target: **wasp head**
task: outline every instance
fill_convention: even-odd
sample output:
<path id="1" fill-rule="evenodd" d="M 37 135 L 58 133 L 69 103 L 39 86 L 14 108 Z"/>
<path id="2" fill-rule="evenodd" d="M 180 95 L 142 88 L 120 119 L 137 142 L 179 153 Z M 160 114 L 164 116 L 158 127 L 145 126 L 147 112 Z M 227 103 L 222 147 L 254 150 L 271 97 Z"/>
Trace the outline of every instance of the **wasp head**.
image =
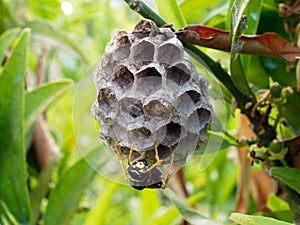
<path id="1" fill-rule="evenodd" d="M 146 160 L 145 159 L 141 159 L 134 162 L 130 163 L 127 169 L 129 176 L 128 181 L 132 187 L 139 190 L 143 190 L 145 188 L 162 188 L 163 183 L 162 180 L 162 172 L 157 168 L 156 167 L 149 170 L 149 166 Z"/>

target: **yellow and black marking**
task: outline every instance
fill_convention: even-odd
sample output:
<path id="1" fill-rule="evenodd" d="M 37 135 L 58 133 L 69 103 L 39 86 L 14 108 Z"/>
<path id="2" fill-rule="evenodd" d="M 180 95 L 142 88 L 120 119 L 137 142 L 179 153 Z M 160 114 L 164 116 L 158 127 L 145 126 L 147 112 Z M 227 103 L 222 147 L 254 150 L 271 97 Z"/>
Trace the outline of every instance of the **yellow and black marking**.
<path id="1" fill-rule="evenodd" d="M 162 179 L 162 173 L 159 169 L 155 167 L 150 170 L 147 162 L 145 159 L 141 159 L 137 161 L 132 163 L 128 166 L 127 171 L 129 175 L 128 181 L 131 186 L 136 189 L 141 190 L 145 188 L 162 188 L 163 184 Z"/>
<path id="2" fill-rule="evenodd" d="M 116 141 L 115 145 L 116 153 L 122 166 L 124 173 L 129 175 L 128 179 L 128 183 L 134 188 L 139 190 L 143 190 L 145 188 L 153 188 L 151 189 L 159 188 L 163 189 L 166 187 L 169 180 L 171 176 L 169 174 L 173 163 L 174 157 L 174 150 L 175 149 L 171 148 L 172 154 L 169 167 L 167 174 L 166 179 L 163 178 L 163 174 L 158 167 L 164 160 L 159 159 L 158 150 L 158 144 L 155 145 L 155 156 L 156 162 L 150 165 L 145 158 L 145 152 L 141 153 L 139 157 L 132 161 L 131 161 L 134 145 L 131 146 L 130 151 L 128 157 L 128 167 L 125 169 L 121 155 L 118 145 L 120 141 Z"/>

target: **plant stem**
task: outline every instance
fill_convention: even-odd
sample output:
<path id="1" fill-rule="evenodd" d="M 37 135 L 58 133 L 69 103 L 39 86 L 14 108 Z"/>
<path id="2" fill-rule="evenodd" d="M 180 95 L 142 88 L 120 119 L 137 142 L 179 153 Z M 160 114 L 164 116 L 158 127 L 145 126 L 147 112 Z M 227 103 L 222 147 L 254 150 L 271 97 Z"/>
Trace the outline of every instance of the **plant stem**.
<path id="1" fill-rule="evenodd" d="M 183 42 L 184 47 L 189 50 L 189 53 L 198 61 L 202 63 L 206 64 L 213 73 L 218 80 L 228 89 L 233 96 L 238 102 L 238 105 L 241 110 L 244 111 L 246 103 L 251 101 L 250 97 L 247 96 L 240 92 L 234 84 L 230 76 L 221 66 L 221 65 L 213 60 L 199 49 L 195 46 L 186 42 Z M 158 26 L 162 26 L 168 24 L 168 23 L 142 1 L 138 0 L 124 0 L 129 6 L 132 9 L 141 15 L 145 18 L 150 19 L 155 22 Z"/>
<path id="2" fill-rule="evenodd" d="M 254 105 L 255 105 L 256 99 L 241 92 L 235 85 L 232 80 L 230 75 L 222 68 L 220 64 L 216 62 L 204 53 L 197 47 L 191 44 L 186 42 L 182 42 L 188 53 L 194 57 L 198 61 L 203 64 L 207 65 L 214 75 L 225 87 L 232 95 L 236 99 L 238 106 L 241 110 L 241 112 L 247 116 L 253 125 L 253 129 L 259 139 L 256 140 L 264 146 L 268 146 L 269 144 L 277 135 L 275 127 L 271 126 L 268 122 L 267 114 L 261 114 L 256 108 L 254 111 L 254 116 L 250 114 Z M 130 7 L 132 9 L 144 17 L 153 21 L 158 25 L 156 26 L 161 26 L 169 24 L 141 0 L 124 0 Z M 246 107 L 247 103 L 251 103 L 250 107 Z"/>
<path id="3" fill-rule="evenodd" d="M 138 0 L 124 0 L 129 6 L 132 9 L 141 15 L 145 18 L 150 19 L 155 22 L 158 27 L 159 25 L 159 27 L 167 24 L 167 22 L 155 12 L 146 4 L 142 1 Z"/>

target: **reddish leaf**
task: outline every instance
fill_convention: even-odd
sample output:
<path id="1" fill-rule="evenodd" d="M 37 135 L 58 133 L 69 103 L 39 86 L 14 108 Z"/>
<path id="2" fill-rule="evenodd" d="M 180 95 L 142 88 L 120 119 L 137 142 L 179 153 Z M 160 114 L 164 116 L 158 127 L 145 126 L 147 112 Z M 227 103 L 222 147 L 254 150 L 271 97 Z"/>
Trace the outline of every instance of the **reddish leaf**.
<path id="1" fill-rule="evenodd" d="M 244 54 L 261 55 L 274 57 L 278 57 L 290 62 L 296 61 L 296 56 L 300 56 L 300 48 L 293 46 L 279 35 L 275 33 L 268 32 L 261 35 L 242 35 L 239 39 L 244 42 L 242 52 Z M 181 30 L 177 31 L 177 35 L 179 39 L 198 45 L 206 47 L 220 50 L 230 52 L 231 45 L 229 32 L 201 25 L 190 25 Z"/>

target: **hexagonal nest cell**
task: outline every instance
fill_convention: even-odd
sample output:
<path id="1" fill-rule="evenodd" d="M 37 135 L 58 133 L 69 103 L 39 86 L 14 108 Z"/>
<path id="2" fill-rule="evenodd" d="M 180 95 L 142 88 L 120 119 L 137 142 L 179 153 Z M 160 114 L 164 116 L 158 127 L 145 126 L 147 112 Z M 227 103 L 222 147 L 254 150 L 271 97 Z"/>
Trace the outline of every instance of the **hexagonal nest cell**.
<path id="1" fill-rule="evenodd" d="M 207 85 L 204 77 L 198 74 L 183 46 L 174 33 L 170 28 L 158 28 L 153 21 L 144 19 L 137 24 L 133 32 L 118 31 L 107 46 L 99 67 L 95 72 L 94 81 L 98 92 L 96 100 L 92 108 L 92 113 L 101 126 L 98 136 L 114 151 L 117 140 L 119 148 L 123 157 L 128 158 L 129 150 L 133 144 L 133 159 L 145 152 L 145 160 L 155 161 L 155 145 L 159 143 L 158 152 L 164 164 L 170 164 L 171 150 L 175 149 L 173 165 L 183 165 L 189 152 L 195 151 L 196 146 L 205 142 L 207 138 L 205 128 L 211 121 L 213 113 L 207 97 Z"/>

